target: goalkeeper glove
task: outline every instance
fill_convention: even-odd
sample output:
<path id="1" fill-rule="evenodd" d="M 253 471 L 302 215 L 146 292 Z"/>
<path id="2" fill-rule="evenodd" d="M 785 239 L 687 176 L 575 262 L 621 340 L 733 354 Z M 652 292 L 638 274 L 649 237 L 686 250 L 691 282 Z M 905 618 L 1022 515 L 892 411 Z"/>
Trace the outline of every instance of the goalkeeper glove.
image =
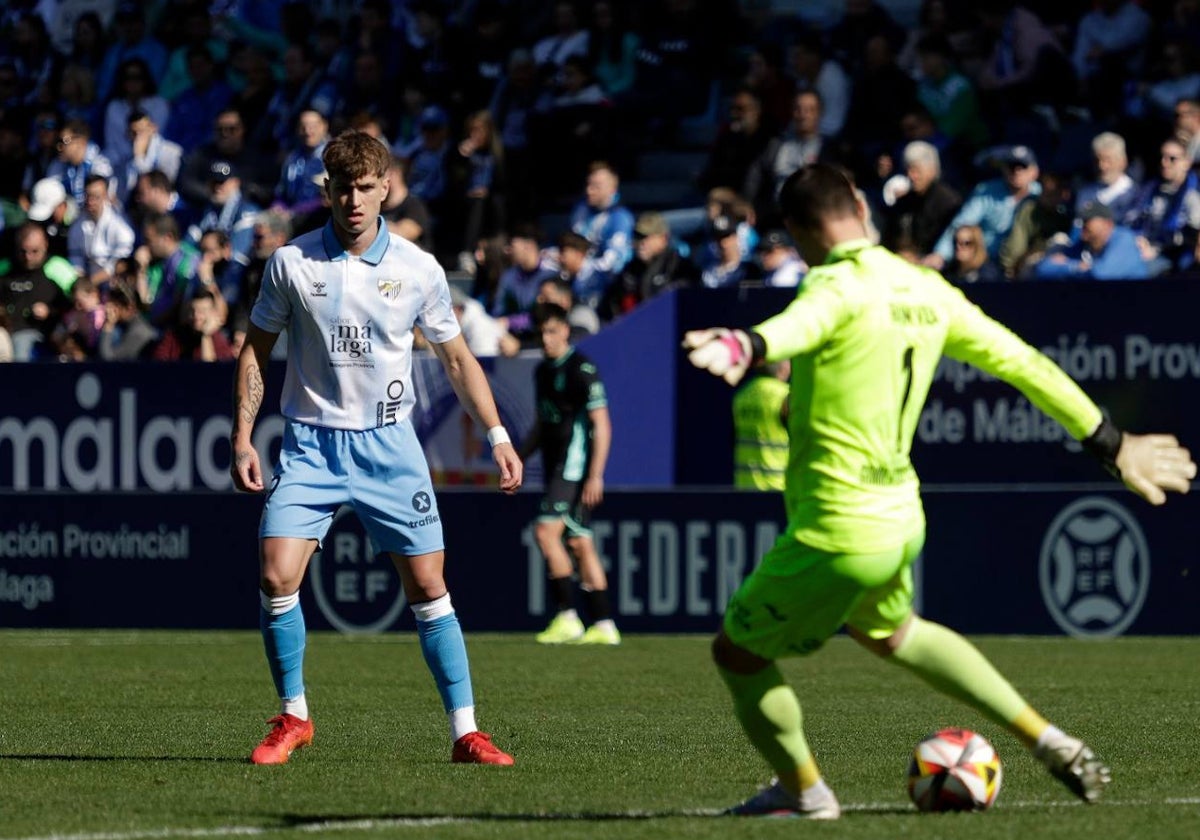
<path id="1" fill-rule="evenodd" d="M 1094 433 L 1082 443 L 1085 449 L 1098 458 L 1107 469 L 1121 480 L 1128 488 L 1154 505 L 1165 504 L 1167 490 L 1186 494 L 1197 470 L 1188 450 L 1180 445 L 1173 435 L 1156 434 L 1138 435 L 1123 432 L 1105 416 Z"/>
<path id="2" fill-rule="evenodd" d="M 750 337 L 745 331 L 722 328 L 714 328 L 703 330 L 695 330 L 684 333 L 683 348 L 689 350 L 688 360 L 695 366 L 722 378 L 730 385 L 736 385 L 743 377 L 753 361 L 753 351 Z"/>

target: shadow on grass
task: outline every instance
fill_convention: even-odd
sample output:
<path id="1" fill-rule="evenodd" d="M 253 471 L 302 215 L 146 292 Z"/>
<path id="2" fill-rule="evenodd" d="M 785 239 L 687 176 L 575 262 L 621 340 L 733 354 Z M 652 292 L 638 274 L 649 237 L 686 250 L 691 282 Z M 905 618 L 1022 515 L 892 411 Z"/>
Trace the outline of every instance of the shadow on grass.
<path id="1" fill-rule="evenodd" d="M 10 760 L 15 761 L 81 762 L 146 762 L 150 763 L 165 762 L 209 762 L 232 763 L 249 763 L 245 757 L 237 758 L 230 756 L 148 756 L 92 755 L 51 754 L 45 753 L 4 754 L 0 752 L 0 761 Z"/>
<path id="2" fill-rule="evenodd" d="M 698 809 L 635 810 L 610 812 L 467 813 L 459 814 L 434 813 L 338 815 L 279 815 L 275 817 L 286 827 L 307 830 L 371 827 L 384 828 L 391 826 L 398 827 L 432 826 L 465 823 L 482 823 L 627 822 L 669 819 L 727 817 L 722 809 Z M 842 819 L 861 815 L 911 815 L 916 813 L 910 806 L 881 805 L 853 806 L 843 812 Z M 728 817 L 732 822 L 738 818 Z"/>

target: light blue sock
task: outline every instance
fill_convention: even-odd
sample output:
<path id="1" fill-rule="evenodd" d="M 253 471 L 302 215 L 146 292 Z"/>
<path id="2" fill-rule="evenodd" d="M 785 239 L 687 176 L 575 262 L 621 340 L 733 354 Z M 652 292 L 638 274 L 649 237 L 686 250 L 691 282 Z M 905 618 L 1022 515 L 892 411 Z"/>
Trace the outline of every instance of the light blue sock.
<path id="1" fill-rule="evenodd" d="M 303 661 L 306 639 L 306 629 L 298 593 L 275 598 L 262 594 L 262 607 L 260 611 L 260 627 L 263 636 L 266 655 L 278 696 L 282 699 L 296 698 L 304 694 Z"/>
<path id="2" fill-rule="evenodd" d="M 447 594 L 433 601 L 411 605 L 417 620 L 417 630 L 423 655 L 435 681 L 446 712 L 474 707 L 473 693 L 466 649 L 460 625 Z"/>

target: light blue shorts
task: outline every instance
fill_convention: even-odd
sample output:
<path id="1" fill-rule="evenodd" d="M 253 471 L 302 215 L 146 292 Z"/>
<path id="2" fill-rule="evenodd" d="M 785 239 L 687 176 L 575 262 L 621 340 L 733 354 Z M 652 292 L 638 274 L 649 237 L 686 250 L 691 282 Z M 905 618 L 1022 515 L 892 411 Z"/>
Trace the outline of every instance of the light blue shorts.
<path id="1" fill-rule="evenodd" d="M 350 505 L 363 524 L 377 550 L 411 557 L 444 549 L 443 531 L 426 459 L 411 423 L 406 421 L 360 432 L 327 428 L 287 420 L 279 459 L 262 516 L 259 537 L 292 537 L 322 541 L 340 505 Z"/>

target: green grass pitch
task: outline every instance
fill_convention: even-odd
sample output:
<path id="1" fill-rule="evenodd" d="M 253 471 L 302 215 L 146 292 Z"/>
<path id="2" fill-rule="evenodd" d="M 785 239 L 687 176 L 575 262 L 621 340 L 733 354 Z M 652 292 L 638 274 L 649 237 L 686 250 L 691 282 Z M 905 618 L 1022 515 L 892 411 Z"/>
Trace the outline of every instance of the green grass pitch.
<path id="1" fill-rule="evenodd" d="M 277 706 L 257 633 L 0 631 L 0 839 L 65 837 L 86 840 L 217 837 L 624 838 L 1019 838 L 1200 838 L 1200 640 L 1134 637 L 1096 644 L 1063 639 L 983 637 L 975 641 L 1049 718 L 1084 738 L 1111 763 L 1115 778 L 1103 804 L 1078 804 L 1003 731 L 839 637 L 810 659 L 785 663 L 785 671 L 801 696 L 810 742 L 847 813 L 835 824 L 717 818 L 708 813 L 747 796 L 770 776 L 734 722 L 723 688 L 708 662 L 708 639 L 694 636 L 628 636 L 620 649 L 544 648 L 525 635 L 468 635 L 481 726 L 518 759 L 513 769 L 450 765 L 446 720 L 412 633 L 358 638 L 312 634 L 305 673 L 317 740 L 282 767 L 252 767 L 245 760 Z M 992 740 L 1004 761 L 1005 780 L 995 809 L 983 814 L 921 815 L 907 801 L 905 781 L 909 752 L 920 737 L 946 724 L 972 727 Z"/>

